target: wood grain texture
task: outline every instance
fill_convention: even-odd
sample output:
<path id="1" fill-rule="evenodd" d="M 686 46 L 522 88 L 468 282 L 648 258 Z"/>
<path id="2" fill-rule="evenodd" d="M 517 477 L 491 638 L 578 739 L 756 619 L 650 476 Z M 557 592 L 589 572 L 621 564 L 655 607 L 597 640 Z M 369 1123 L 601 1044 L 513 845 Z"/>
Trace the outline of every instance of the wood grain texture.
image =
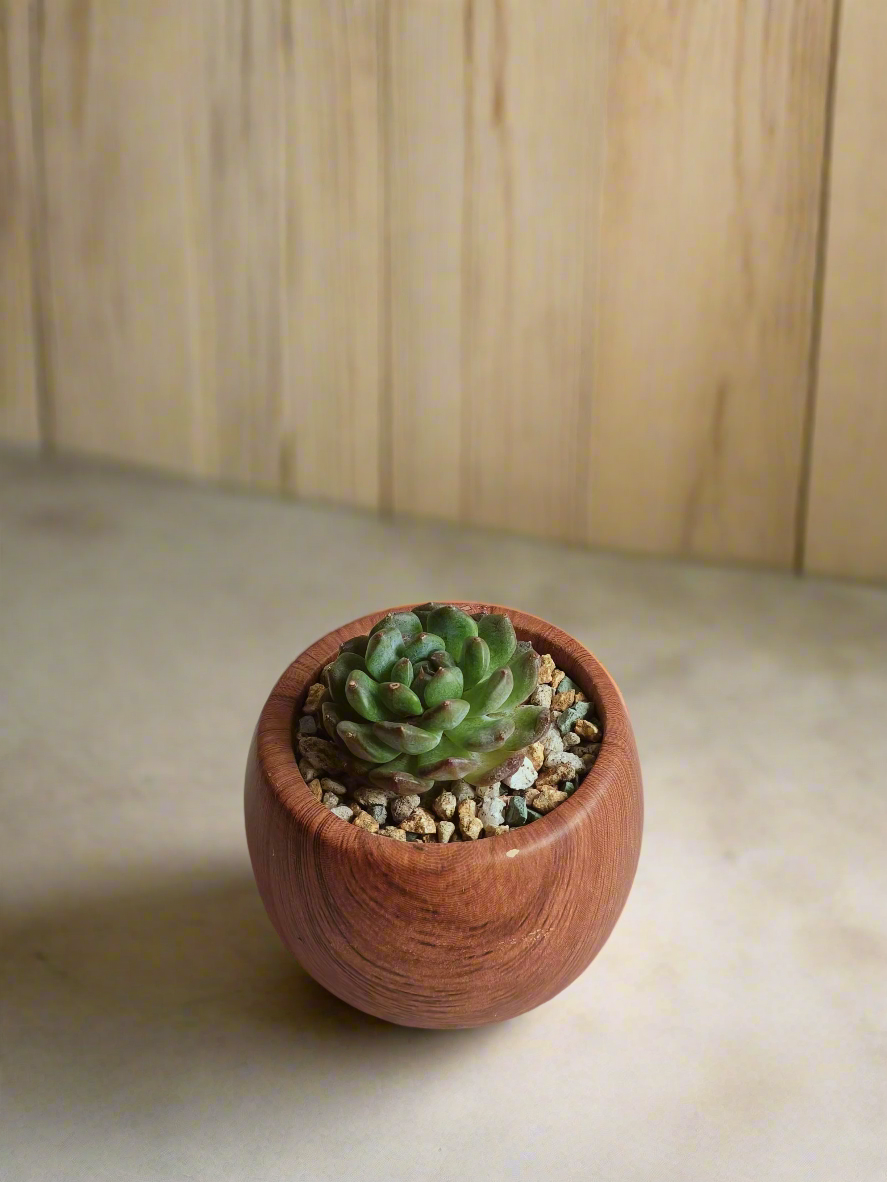
<path id="1" fill-rule="evenodd" d="M 465 142 L 467 70 L 465 41 L 472 37 L 471 5 L 393 0 L 387 30 L 387 84 L 383 116 L 387 122 L 386 138 L 390 308 L 390 445 L 384 483 L 394 510 L 456 520 L 461 513 L 463 412 L 462 377 L 464 212 L 467 200 Z"/>
<path id="2" fill-rule="evenodd" d="M 285 119 L 283 154 L 285 163 L 285 394 L 282 486 L 299 494 L 373 507 L 379 504 L 380 370 L 382 235 L 378 56 L 380 0 L 294 0 L 287 4 L 283 35 Z"/>
<path id="3" fill-rule="evenodd" d="M 34 189 L 29 68 L 28 6 L 26 0 L 0 0 L 0 440 L 31 445 L 39 440 L 37 377 L 37 331 L 34 319 L 34 293 L 32 269 Z"/>
<path id="4" fill-rule="evenodd" d="M 711 4 L 707 0 L 641 1 L 612 5 L 609 41 L 609 95 L 594 398 L 588 441 L 588 541 L 637 550 L 753 560 L 787 567 L 793 559 L 813 316 L 814 280 L 833 3 L 829 0 L 756 1 Z"/>
<path id="5" fill-rule="evenodd" d="M 596 196 L 604 122 L 604 6 L 573 0 L 547 5 L 499 0 L 475 0 L 465 29 L 465 208 L 463 264 L 462 415 L 462 514 L 473 522 L 568 538 L 577 536 L 582 507 L 579 476 L 585 465 L 580 430 L 591 386 L 586 335 L 588 279 L 596 264 Z"/>
<path id="6" fill-rule="evenodd" d="M 59 447 L 188 472 L 202 469 L 192 400 L 197 383 L 184 222 L 182 126 L 186 107 L 184 80 L 190 71 L 181 5 L 174 0 L 128 4 L 95 3 L 90 0 L 61 0 L 45 5 L 39 52 L 47 215 L 46 233 L 51 281 L 50 320 L 53 357 L 53 411 Z"/>
<path id="7" fill-rule="evenodd" d="M 862 0 L 843 0 L 837 67 L 828 232 L 819 376 L 811 470 L 806 561 L 809 570 L 887 580 L 887 356 L 887 68 L 887 7 Z"/>
<path id="8" fill-rule="evenodd" d="M 284 296 L 283 284 L 284 174 L 282 142 L 285 117 L 282 68 L 288 12 L 283 0 L 254 4 L 236 0 L 201 0 L 180 6 L 187 51 L 187 73 L 179 80 L 184 92 L 184 221 L 170 221 L 170 235 L 181 233 L 188 266 L 189 298 L 196 339 L 196 368 L 191 400 L 197 447 L 203 471 L 250 486 L 277 488 L 287 464 L 287 446 L 282 437 Z"/>
<path id="9" fill-rule="evenodd" d="M 282 940 L 312 976 L 340 998 L 371 1014 L 404 1025 L 437 1028 L 470 1027 L 514 1017 L 552 998 L 585 969 L 606 941 L 627 899 L 639 857 L 643 807 L 639 762 L 628 714 L 616 685 L 596 659 L 571 637 L 534 616 L 488 605 L 459 603 L 466 610 L 509 611 L 520 639 L 530 639 L 581 685 L 590 688 L 606 730 L 599 759 L 574 795 L 546 817 L 499 837 L 454 846 L 402 844 L 348 827 L 313 799 L 299 773 L 291 746 L 292 716 L 310 684 L 345 639 L 366 632 L 383 613 L 376 612 L 330 633 L 300 656 L 278 682 L 260 716 L 248 760 L 245 788 L 246 827 L 251 859 L 263 902 Z"/>

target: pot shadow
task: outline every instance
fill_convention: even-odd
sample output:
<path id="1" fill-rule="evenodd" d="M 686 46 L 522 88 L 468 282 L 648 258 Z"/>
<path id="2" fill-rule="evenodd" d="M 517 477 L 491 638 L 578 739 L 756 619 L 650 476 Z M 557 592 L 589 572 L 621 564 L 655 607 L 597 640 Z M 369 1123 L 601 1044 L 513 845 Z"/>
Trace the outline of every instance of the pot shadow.
<path id="1" fill-rule="evenodd" d="M 248 867 L 174 871 L 145 868 L 88 895 L 52 898 L 29 913 L 20 914 L 0 932 L 0 1038 L 9 1079 L 15 1084 L 7 1112 L 40 1113 L 43 1121 L 137 1120 L 162 1118 L 163 1109 L 202 1111 L 223 1091 L 258 1103 L 263 1095 L 310 1108 L 312 1119 L 324 1123 L 347 1102 L 363 1106 L 382 1080 L 421 1078 L 424 1072 L 440 1070 L 452 1054 L 485 1054 L 500 1027 L 444 1032 L 402 1028 L 353 1010 L 314 982 L 282 947 L 266 916 Z"/>

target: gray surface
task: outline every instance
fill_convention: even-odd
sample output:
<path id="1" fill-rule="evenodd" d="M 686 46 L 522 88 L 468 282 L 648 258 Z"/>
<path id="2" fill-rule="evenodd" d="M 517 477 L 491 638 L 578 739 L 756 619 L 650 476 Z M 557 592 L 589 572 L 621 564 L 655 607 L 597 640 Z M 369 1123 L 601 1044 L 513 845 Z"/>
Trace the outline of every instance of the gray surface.
<path id="1" fill-rule="evenodd" d="M 475 532 L 411 525 L 7 457 L 0 467 L 5 713 L 1 810 L 3 916 L 0 1175 L 5 1181 L 393 1179 L 520 1179 L 709 1182 L 746 1179 L 874 1182 L 887 1176 L 887 775 L 887 595 L 878 590 L 599 556 Z M 507 602 L 554 620 L 597 652 L 621 684 L 636 725 L 648 795 L 645 844 L 634 892 L 613 937 L 593 967 L 559 998 L 520 1020 L 474 1033 L 414 1033 L 362 1017 L 316 988 L 277 945 L 252 887 L 241 822 L 241 772 L 254 719 L 280 669 L 316 636 L 368 609 L 435 596 Z"/>

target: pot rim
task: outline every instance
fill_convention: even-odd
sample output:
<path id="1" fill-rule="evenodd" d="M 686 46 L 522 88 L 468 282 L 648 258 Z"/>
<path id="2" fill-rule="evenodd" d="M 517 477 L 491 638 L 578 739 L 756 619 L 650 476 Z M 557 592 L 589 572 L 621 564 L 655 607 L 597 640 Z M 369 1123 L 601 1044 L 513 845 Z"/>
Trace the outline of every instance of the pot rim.
<path id="1" fill-rule="evenodd" d="M 575 638 L 539 617 L 513 608 L 476 601 L 442 600 L 469 612 L 503 612 L 511 617 L 518 639 L 531 640 L 539 652 L 551 652 L 556 662 L 591 698 L 603 725 L 602 745 L 597 760 L 570 798 L 539 819 L 501 835 L 455 844 L 403 842 L 383 838 L 344 822 L 312 796 L 300 772 L 292 742 L 292 720 L 325 663 L 332 659 L 343 641 L 366 632 L 388 612 L 413 610 L 419 603 L 391 607 L 366 614 L 322 636 L 290 664 L 278 680 L 260 714 L 254 738 L 258 768 L 280 804 L 297 824 L 311 831 L 311 838 L 322 845 L 332 843 L 342 852 L 352 843 L 372 841 L 378 853 L 397 860 L 508 856 L 559 840 L 599 808 L 613 780 L 621 780 L 637 758 L 632 728 L 622 695 L 607 669 Z"/>

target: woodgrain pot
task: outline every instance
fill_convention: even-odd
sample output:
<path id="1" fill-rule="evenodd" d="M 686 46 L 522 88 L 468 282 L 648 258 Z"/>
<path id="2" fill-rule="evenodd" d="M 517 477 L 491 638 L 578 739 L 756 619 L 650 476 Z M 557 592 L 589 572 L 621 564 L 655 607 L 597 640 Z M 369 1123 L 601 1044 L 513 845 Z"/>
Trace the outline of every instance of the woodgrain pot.
<path id="1" fill-rule="evenodd" d="M 342 822 L 312 797 L 298 770 L 291 744 L 291 725 L 308 689 L 345 639 L 367 632 L 385 612 L 364 616 L 317 641 L 286 670 L 261 712 L 249 755 L 245 785 L 246 830 L 252 864 L 262 900 L 281 939 L 318 983 L 358 1009 L 402 1025 L 431 1028 L 472 1027 L 514 1017 L 554 997 L 584 971 L 606 941 L 627 899 L 639 858 L 643 809 L 641 775 L 633 732 L 621 694 L 603 666 L 573 638 L 536 617 L 493 605 L 458 603 L 465 611 L 507 611 L 520 639 L 529 639 L 593 697 L 605 731 L 598 762 L 572 797 L 543 818 L 499 836 L 453 846 L 399 842 L 367 833 Z"/>

